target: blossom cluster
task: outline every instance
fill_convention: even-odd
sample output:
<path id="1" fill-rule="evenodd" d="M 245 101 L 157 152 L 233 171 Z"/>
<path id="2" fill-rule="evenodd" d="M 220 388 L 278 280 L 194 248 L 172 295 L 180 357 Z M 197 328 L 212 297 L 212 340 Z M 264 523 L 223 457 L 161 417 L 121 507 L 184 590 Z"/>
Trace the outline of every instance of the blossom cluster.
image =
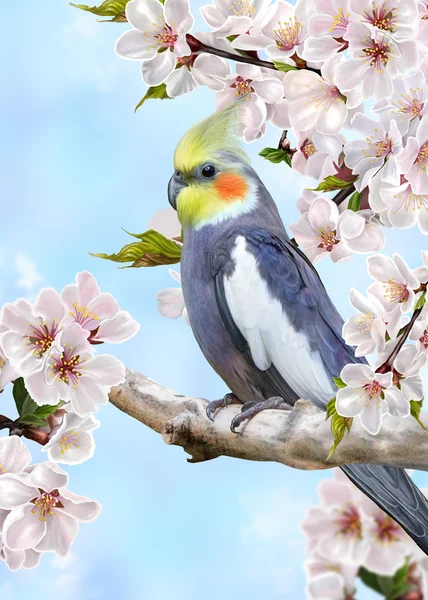
<path id="1" fill-rule="evenodd" d="M 428 277 L 428 253 L 423 251 L 423 265 L 412 270 L 400 255 L 396 254 L 392 258 L 379 254 L 367 257 L 368 273 L 375 282 L 369 286 L 366 297 L 353 288 L 350 294 L 350 300 L 357 313 L 351 316 L 344 325 L 342 334 L 348 344 L 355 347 L 356 357 L 376 354 L 373 367 L 366 364 L 350 364 L 345 366 L 340 374 L 342 387 L 337 392 L 336 411 L 344 417 L 359 417 L 362 426 L 373 435 L 379 432 L 385 413 L 399 418 L 410 416 L 412 402 L 420 403 L 423 398 L 423 387 L 419 372 L 428 359 L 428 314 L 425 300 Z"/>
<path id="2" fill-rule="evenodd" d="M 307 538 L 307 552 L 306 569 L 308 582 L 307 593 L 308 600 L 354 600 L 356 591 L 356 578 L 363 568 L 382 577 L 391 577 L 400 569 L 405 568 L 407 574 L 401 584 L 409 594 L 409 598 L 425 598 L 428 593 L 428 568 L 426 556 L 396 522 L 354 486 L 340 470 L 336 468 L 333 479 L 322 481 L 319 486 L 320 505 L 309 509 L 302 524 L 303 530 Z M 408 596 L 399 594 L 404 598 Z"/>
<path id="3" fill-rule="evenodd" d="M 303 217 L 291 227 L 297 241 L 313 261 L 328 255 L 335 261 L 347 260 L 353 253 L 377 251 L 383 247 L 384 235 L 380 226 L 406 228 L 418 224 L 423 233 L 428 233 L 428 15 L 426 2 L 414 0 L 345 0 L 339 4 L 334 0 L 297 0 L 295 5 L 283 0 L 218 0 L 201 8 L 202 16 L 210 31 L 191 33 L 194 23 L 189 0 L 132 0 L 126 4 L 126 17 L 132 28 L 121 35 L 116 45 L 116 52 L 121 57 L 141 62 L 143 81 L 154 89 L 164 85 L 168 97 L 178 97 L 202 85 L 215 92 L 217 110 L 245 98 L 243 105 L 244 116 L 237 132 L 250 142 L 264 135 L 267 123 L 288 131 L 289 139 L 295 140 L 295 148 L 284 147 L 292 168 L 321 182 L 332 178 L 338 187 L 316 188 L 322 191 L 347 190 L 338 202 L 321 195 L 307 193 L 298 204 Z M 349 197 L 355 190 L 358 200 L 351 205 Z M 361 139 L 348 140 L 349 129 Z M 370 99 L 371 116 L 364 115 Z"/>
<path id="4" fill-rule="evenodd" d="M 89 521 L 96 517 L 100 509 L 99 504 L 67 491 L 68 475 L 56 463 L 79 464 L 93 457 L 95 446 L 93 431 L 101 425 L 94 415 L 100 405 L 107 404 L 110 388 L 125 381 L 125 367 L 119 360 L 109 354 L 95 354 L 95 348 L 105 342 L 116 344 L 124 342 L 137 333 L 139 326 L 128 312 L 121 310 L 116 300 L 109 293 L 101 293 L 95 278 L 85 271 L 76 275 L 76 283 L 66 286 L 60 293 L 51 288 L 42 289 L 34 303 L 21 299 L 3 305 L 0 312 L 0 391 L 13 382 L 13 393 L 19 417 L 12 425 L 25 436 L 40 441 L 50 461 L 30 467 L 31 455 L 19 437 L 0 438 L 0 556 L 11 569 L 36 566 L 43 551 L 55 551 L 61 555 L 66 554 L 78 528 L 78 521 Z M 11 435 L 16 432 L 11 426 Z"/>

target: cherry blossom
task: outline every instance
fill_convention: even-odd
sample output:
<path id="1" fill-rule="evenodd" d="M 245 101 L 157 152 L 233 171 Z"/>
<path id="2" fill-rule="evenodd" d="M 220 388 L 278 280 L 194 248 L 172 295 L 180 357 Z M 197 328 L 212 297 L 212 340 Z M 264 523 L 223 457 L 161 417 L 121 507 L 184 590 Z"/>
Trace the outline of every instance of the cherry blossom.
<path id="1" fill-rule="evenodd" d="M 378 101 L 373 108 L 373 112 L 378 113 L 385 123 L 389 123 L 391 119 L 395 119 L 399 130 L 402 135 L 406 134 L 410 130 L 413 135 L 420 117 L 428 112 L 428 85 L 425 79 L 423 72 L 420 70 L 406 77 L 395 79 L 393 83 L 393 96 L 389 99 L 383 99 Z"/>
<path id="2" fill-rule="evenodd" d="M 363 513 L 371 519 L 368 523 L 366 536 L 369 541 L 368 551 L 363 564 L 370 570 L 382 575 L 392 575 L 404 564 L 406 559 L 414 548 L 414 544 L 411 539 L 395 521 L 366 496 L 361 495 L 361 506 Z"/>
<path id="3" fill-rule="evenodd" d="M 0 535 L 0 560 L 3 560 L 11 571 L 16 571 L 22 568 L 29 569 L 35 568 L 39 565 L 42 553 L 31 549 L 21 550 L 13 550 L 5 546 Z"/>
<path id="4" fill-rule="evenodd" d="M 308 600 L 346 600 L 347 595 L 342 579 L 339 574 L 331 572 L 319 576 L 309 581 L 307 587 L 307 596 Z"/>
<path id="5" fill-rule="evenodd" d="M 87 417 L 80 417 L 76 414 L 67 412 L 66 413 L 61 423 L 51 432 L 49 442 L 41 450 L 47 452 L 49 460 L 56 463 L 70 464 L 80 464 L 90 459 L 94 455 L 95 447 L 94 437 L 92 432 L 100 426 L 100 422 L 91 415 Z"/>
<path id="6" fill-rule="evenodd" d="M 145 83 L 150 86 L 156 86 L 164 82 L 177 66 L 177 59 L 191 55 L 191 51 L 185 36 L 192 29 L 194 21 L 189 9 L 189 0 L 165 0 L 164 4 L 156 0 L 131 0 L 126 6 L 126 16 L 133 29 L 127 31 L 117 40 L 116 51 L 119 56 L 123 58 L 143 61 L 142 68 L 142 73 Z"/>
<path id="7" fill-rule="evenodd" d="M 17 373 L 11 366 L 9 362 L 5 357 L 1 349 L 1 339 L 0 341 L 0 390 L 3 390 L 7 384 L 13 381 L 19 377 Z"/>
<path id="8" fill-rule="evenodd" d="M 183 294 L 181 287 L 177 288 L 166 288 L 160 291 L 156 296 L 158 310 L 162 316 L 172 319 L 176 319 L 182 316 L 189 325 L 189 322 Z M 181 284 L 181 277 L 179 273 L 169 268 L 169 272 L 172 278 Z"/>
<path id="9" fill-rule="evenodd" d="M 398 164 L 399 170 L 411 184 L 413 192 L 418 195 L 423 195 L 428 193 L 428 113 L 422 117 L 416 132 L 415 137 L 409 137 L 406 145 L 401 155 L 398 159 Z"/>
<path id="10" fill-rule="evenodd" d="M 386 325 L 384 319 L 386 314 L 382 306 L 372 298 L 366 299 L 357 289 L 352 289 L 349 296 L 351 305 L 359 312 L 351 317 L 344 323 L 342 334 L 345 341 L 348 345 L 357 346 L 355 353 L 356 356 L 366 356 L 376 351 L 382 351 L 385 347 L 385 343 Z"/>
<path id="11" fill-rule="evenodd" d="M 378 251 L 383 248 L 385 241 L 385 236 L 373 211 L 369 210 L 364 210 L 357 212 L 346 209 L 341 213 L 338 225 L 338 232 L 342 240 L 353 253 L 365 253 Z"/>
<path id="12" fill-rule="evenodd" d="M 313 191 L 308 189 L 303 189 L 302 196 L 298 199 L 296 204 L 298 209 L 301 214 L 307 213 L 309 209 L 313 202 L 317 197 L 317 193 Z"/>
<path id="13" fill-rule="evenodd" d="M 409 312 L 413 307 L 415 300 L 415 294 L 414 290 L 419 288 L 420 283 L 415 272 L 410 269 L 407 264 L 400 255 L 394 254 L 392 259 L 384 255 L 371 256 L 367 258 L 368 273 L 376 281 L 368 289 L 369 296 L 372 296 L 380 302 L 387 312 L 391 312 L 398 306 L 403 314 Z"/>
<path id="14" fill-rule="evenodd" d="M 25 376 L 36 368 L 40 368 L 42 362 L 41 360 L 50 349 L 62 329 L 62 323 L 65 313 L 65 309 L 60 296 L 56 290 L 49 288 L 44 288 L 39 294 L 34 305 L 30 305 L 25 299 L 19 299 L 12 303 L 5 303 L 0 313 L 0 323 L 8 330 L 1 336 L 1 345 L 4 358 L 8 359 L 11 367 L 21 376 Z"/>
<path id="15" fill-rule="evenodd" d="M 321 134 L 314 129 L 306 131 L 300 131 L 296 132 L 297 141 L 296 150 L 292 158 L 292 168 L 302 174 L 318 179 L 322 178 L 334 170 L 334 161 L 337 161 L 342 149 L 342 141 L 338 135 L 327 135 Z"/>
<path id="16" fill-rule="evenodd" d="M 417 347 L 413 345 L 406 344 L 400 351 L 393 364 L 394 374 L 394 383 L 401 391 L 407 401 L 413 400 L 420 401 L 423 397 L 423 387 L 421 378 L 419 374 L 420 369 L 425 365 L 428 357 L 426 353 L 420 353 Z"/>
<path id="17" fill-rule="evenodd" d="M 415 342 L 417 350 L 420 352 L 428 353 L 428 305 L 425 304 L 419 317 L 414 324 L 410 332 L 409 336 L 409 340 Z"/>
<path id="18" fill-rule="evenodd" d="M 402 138 L 395 121 L 393 119 L 388 130 L 379 122 L 371 119 L 360 112 L 351 119 L 351 124 L 354 129 L 360 132 L 365 136 L 365 140 L 354 140 L 347 143 L 344 148 L 346 166 L 350 167 L 354 174 L 358 174 L 360 178 L 355 184 L 358 190 L 362 190 L 370 181 L 373 176 L 381 169 L 381 180 L 395 185 L 399 185 L 399 175 L 396 160 L 396 156 L 402 151 Z"/>
<path id="19" fill-rule="evenodd" d="M 25 381 L 28 392 L 36 403 L 40 405 L 48 404 L 55 405 L 61 400 L 70 403 L 71 410 L 81 417 L 85 417 L 98 410 L 99 405 L 108 404 L 108 393 L 112 387 L 121 384 L 125 379 L 125 366 L 113 356 L 107 355 L 92 356 L 92 347 L 88 341 L 89 332 L 75 322 L 64 329 L 57 344 L 52 347 L 50 355 L 43 368 L 32 372 Z"/>
<path id="20" fill-rule="evenodd" d="M 245 97 L 242 106 L 243 117 L 242 122 L 242 133 L 247 141 L 251 141 L 259 136 L 266 120 L 272 117 L 274 112 L 273 104 L 283 98 L 283 87 L 282 80 L 276 74 L 271 74 L 257 66 L 244 64 L 236 64 L 236 73 L 229 73 L 224 79 L 225 89 L 217 93 L 216 102 L 217 111 Z"/>
<path id="21" fill-rule="evenodd" d="M 336 598 L 345 600 L 354 594 L 355 581 L 358 571 L 358 565 L 345 563 L 341 560 L 333 562 L 329 556 L 315 550 L 308 557 L 305 563 L 306 570 L 309 580 L 308 591 L 314 599 L 320 597 L 329 600 Z M 335 576 L 319 580 L 318 578 L 324 575 Z M 321 596 L 326 591 L 333 595 Z"/>
<path id="22" fill-rule="evenodd" d="M 0 476 L 6 473 L 21 474 L 27 468 L 31 461 L 31 455 L 26 446 L 18 436 L 12 436 L 8 437 L 0 437 Z"/>
<path id="23" fill-rule="evenodd" d="M 332 48 L 335 52 L 340 49 L 347 46 L 347 42 L 343 39 L 348 29 L 351 15 L 350 0 L 345 0 L 341 2 L 339 8 L 335 0 L 314 0 L 315 14 L 311 16 L 308 22 L 308 27 L 309 35 L 313 38 L 320 38 L 324 41 L 328 39 L 332 41 Z M 318 56 L 318 60 L 328 58 L 325 56 Z"/>
<path id="24" fill-rule="evenodd" d="M 398 389 L 392 386 L 392 373 L 383 374 L 374 372 L 372 368 L 367 365 L 357 364 L 349 364 L 342 369 L 340 377 L 347 386 L 338 390 L 336 398 L 336 409 L 339 414 L 345 417 L 358 417 L 363 428 L 373 435 L 377 434 L 381 427 L 383 417 L 386 413 L 398 417 L 407 417 L 410 413 L 410 405 Z"/>
<path id="25" fill-rule="evenodd" d="M 117 302 L 111 294 L 101 293 L 95 277 L 86 271 L 76 274 L 76 284 L 70 284 L 63 289 L 61 296 L 63 302 L 67 310 L 63 322 L 64 327 L 75 322 L 90 333 L 88 340 L 91 343 L 107 342 L 112 343 L 121 343 L 133 337 L 139 331 L 139 325 L 128 312 L 120 310 Z"/>
<path id="26" fill-rule="evenodd" d="M 290 101 L 289 110 L 289 120 L 295 130 L 308 130 L 314 128 L 321 133 L 328 134 L 334 134 L 339 132 L 347 119 L 351 110 L 351 115 L 357 108 L 361 108 L 361 98 L 358 92 L 349 91 L 346 96 L 341 93 L 335 82 L 335 73 L 342 60 L 342 56 L 337 56 L 324 63 L 321 69 L 322 77 L 311 71 L 305 70 L 294 70 L 287 73 L 284 78 L 284 89 L 286 98 Z"/>
<path id="27" fill-rule="evenodd" d="M 352 10 L 358 17 L 360 21 L 375 31 L 383 32 L 387 35 L 397 40 L 406 39 L 413 39 L 415 30 L 417 27 L 418 15 L 415 0 L 351 0 L 351 6 Z"/>
<path id="28" fill-rule="evenodd" d="M 250 34 L 239 35 L 232 43 L 232 47 L 243 50 L 265 50 L 269 57 L 274 60 L 284 62 L 295 54 L 301 56 L 306 33 L 305 25 L 312 10 L 312 3 L 302 0 L 297 0 L 295 6 L 284 0 L 278 0 L 273 6 L 273 10 L 268 13 L 270 18 L 262 20 L 257 27 L 252 27 Z"/>
<path id="29" fill-rule="evenodd" d="M 408 40 L 397 42 L 384 32 L 360 22 L 350 22 L 345 38 L 349 43 L 349 49 L 353 57 L 346 60 L 337 68 L 336 81 L 340 89 L 344 91 L 361 88 L 364 98 L 374 97 L 378 100 L 391 97 L 393 93 L 392 79 L 399 74 L 407 73 L 413 69 L 417 68 L 417 51 L 415 42 Z"/>
<path id="30" fill-rule="evenodd" d="M 101 508 L 97 502 L 75 494 L 66 489 L 69 475 L 53 463 L 45 462 L 35 466 L 31 472 L 24 477 L 13 474 L 6 474 L 0 477 L 0 508 L 10 511 L 4 522 L 2 532 L 2 542 L 12 550 L 34 550 L 38 552 L 53 551 L 62 556 L 66 555 L 79 527 L 79 521 L 88 522 L 96 518 Z"/>
<path id="31" fill-rule="evenodd" d="M 224 89 L 225 85 L 223 81 L 230 69 L 226 60 L 217 56 L 211 55 L 206 53 L 202 53 L 197 56 L 193 54 L 186 57 L 177 58 L 177 67 L 168 77 L 165 82 L 167 94 L 171 99 L 193 91 L 199 85 L 207 85 L 211 90 L 220 91 Z"/>
<path id="32" fill-rule="evenodd" d="M 201 12 L 204 19 L 209 26 L 213 28 L 213 35 L 216 37 L 221 37 L 225 38 L 232 35 L 246 34 L 253 26 L 257 28 L 257 24 L 261 22 L 267 13 L 271 0 L 215 0 L 213 5 L 207 5 L 200 8 Z"/>
<path id="33" fill-rule="evenodd" d="M 332 564 L 338 562 L 353 565 L 360 565 L 367 552 L 367 543 L 365 539 L 363 517 L 360 507 L 360 495 L 357 489 L 352 487 L 338 476 L 333 480 L 323 480 L 319 486 L 319 493 L 322 506 L 310 508 L 302 524 L 302 528 L 308 539 L 308 546 L 311 552 L 316 552 L 328 558 Z"/>
<path id="34" fill-rule="evenodd" d="M 323 197 L 318 197 L 313 202 L 308 211 L 301 216 L 298 222 L 289 226 L 299 245 L 301 245 L 309 259 L 314 262 L 324 257 L 329 255 L 334 262 L 341 262 L 350 257 L 352 253 L 341 241 L 337 233 L 337 229 L 339 218 L 339 211 L 335 203 L 330 200 Z"/>
<path id="35" fill-rule="evenodd" d="M 385 210 L 388 221 L 390 225 L 399 229 L 405 229 L 410 228 L 417 224 L 420 230 L 424 234 L 428 234 L 428 193 L 416 194 L 413 190 L 411 184 L 402 176 L 402 183 L 398 186 L 383 186 L 380 190 L 380 199 L 377 195 L 376 204 L 372 207 L 380 211 Z"/>

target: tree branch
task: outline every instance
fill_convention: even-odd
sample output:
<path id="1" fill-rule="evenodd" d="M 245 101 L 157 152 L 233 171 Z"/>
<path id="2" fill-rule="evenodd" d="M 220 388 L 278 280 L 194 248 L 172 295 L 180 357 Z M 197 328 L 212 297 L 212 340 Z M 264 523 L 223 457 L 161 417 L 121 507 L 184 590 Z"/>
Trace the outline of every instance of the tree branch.
<path id="1" fill-rule="evenodd" d="M 272 461 L 303 470 L 324 469 L 352 463 L 370 463 L 422 470 L 428 470 L 428 431 L 423 429 L 413 418 L 401 419 L 385 416 L 381 432 L 376 436 L 372 436 L 362 429 L 356 418 L 350 435 L 344 438 L 328 463 L 324 462 L 332 444 L 330 425 L 325 419 L 325 413 L 306 400 L 299 400 L 290 412 L 270 410 L 257 415 L 244 429 L 242 434 L 232 434 L 229 427 L 231 419 L 240 411 L 240 406 L 232 405 L 219 411 L 213 424 L 205 415 L 207 400 L 179 395 L 142 374 L 128 370 L 126 383 L 111 390 L 110 401 L 118 408 L 162 435 L 167 444 L 181 446 L 191 457 L 188 461 L 195 463 L 225 456 L 257 461 Z M 428 428 L 428 418 L 421 414 L 424 423 Z"/>

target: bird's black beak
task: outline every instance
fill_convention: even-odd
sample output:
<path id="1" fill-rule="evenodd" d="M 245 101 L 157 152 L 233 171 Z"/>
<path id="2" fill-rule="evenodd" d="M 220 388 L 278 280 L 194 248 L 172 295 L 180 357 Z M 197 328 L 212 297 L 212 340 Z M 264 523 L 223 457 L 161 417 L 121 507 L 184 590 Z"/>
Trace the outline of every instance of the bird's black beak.
<path id="1" fill-rule="evenodd" d="M 177 170 L 171 178 L 168 185 L 168 199 L 171 206 L 177 211 L 177 206 L 176 201 L 177 197 L 180 192 L 187 184 L 184 179 L 183 173 Z"/>

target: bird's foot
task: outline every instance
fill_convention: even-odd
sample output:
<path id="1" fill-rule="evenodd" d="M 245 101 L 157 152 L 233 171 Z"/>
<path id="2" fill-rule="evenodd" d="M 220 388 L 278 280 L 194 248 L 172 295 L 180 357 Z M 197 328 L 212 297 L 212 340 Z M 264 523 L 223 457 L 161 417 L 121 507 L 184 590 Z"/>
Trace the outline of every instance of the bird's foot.
<path id="1" fill-rule="evenodd" d="M 242 408 L 241 413 L 234 417 L 231 423 L 230 428 L 233 433 L 238 433 L 236 430 L 243 422 L 251 420 L 256 415 L 263 411 L 268 409 L 291 410 L 292 406 L 286 402 L 280 397 L 272 397 L 264 401 L 257 402 L 251 401 L 244 404 Z"/>
<path id="2" fill-rule="evenodd" d="M 211 421 L 214 421 L 214 415 L 217 410 L 225 407 L 231 404 L 235 404 L 237 403 L 241 404 L 241 401 L 232 393 L 228 393 L 221 399 L 212 401 L 207 405 L 206 409 L 206 413 L 208 417 Z"/>

